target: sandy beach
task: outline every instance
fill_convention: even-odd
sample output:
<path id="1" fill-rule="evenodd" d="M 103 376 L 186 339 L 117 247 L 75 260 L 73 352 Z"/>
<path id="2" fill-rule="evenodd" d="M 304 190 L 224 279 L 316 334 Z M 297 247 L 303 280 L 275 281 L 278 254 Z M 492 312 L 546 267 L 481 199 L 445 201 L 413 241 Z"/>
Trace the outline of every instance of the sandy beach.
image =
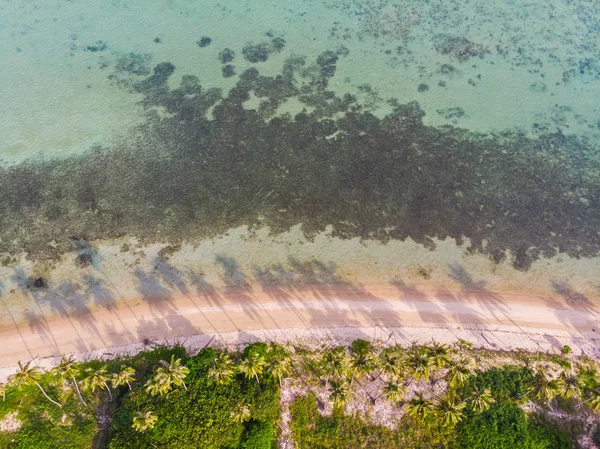
<path id="1" fill-rule="evenodd" d="M 433 340 L 450 343 L 460 338 L 473 342 L 475 346 L 499 350 L 518 350 L 559 352 L 562 345 L 569 344 L 575 353 L 596 357 L 600 352 L 597 336 L 598 312 L 593 304 L 548 297 L 499 294 L 484 289 L 474 290 L 422 289 L 414 286 L 403 290 L 402 286 L 366 286 L 331 285 L 307 287 L 292 293 L 284 288 L 272 288 L 250 293 L 249 289 L 232 289 L 217 295 L 208 290 L 204 295 L 180 294 L 168 300 L 143 301 L 139 298 L 131 298 L 112 309 L 40 320 L 33 324 L 16 323 L 0 331 L 3 348 L 0 357 L 3 377 L 11 373 L 15 362 L 37 358 L 37 363 L 51 365 L 56 355 L 71 353 L 82 359 L 93 357 L 132 353 L 143 349 L 146 345 L 164 342 L 178 342 L 186 344 L 192 351 L 208 344 L 235 346 L 258 340 L 296 342 L 334 339 L 349 340 L 360 337 L 384 341 L 392 339 L 398 343 L 409 345 L 413 341 L 425 343 Z"/>

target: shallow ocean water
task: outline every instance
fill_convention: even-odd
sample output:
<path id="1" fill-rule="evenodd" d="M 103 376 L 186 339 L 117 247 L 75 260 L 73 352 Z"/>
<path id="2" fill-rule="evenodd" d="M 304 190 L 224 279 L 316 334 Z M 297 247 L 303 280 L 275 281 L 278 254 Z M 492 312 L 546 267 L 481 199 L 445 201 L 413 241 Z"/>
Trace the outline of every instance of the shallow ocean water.
<path id="1" fill-rule="evenodd" d="M 4 162 L 0 184 L 0 242 L 2 283 L 7 304 L 24 315 L 40 295 L 31 294 L 36 279 L 44 278 L 55 299 L 63 297 L 73 311 L 86 305 L 98 284 L 90 281 L 91 274 L 127 296 L 139 295 L 140 270 L 150 276 L 171 257 L 173 270 L 182 272 L 181 282 L 191 282 L 190 272 L 203 272 L 216 283 L 244 281 L 237 273 L 271 273 L 274 282 L 308 266 L 357 283 L 386 283 L 398 278 L 439 285 L 457 282 L 456 267 L 496 289 L 598 297 L 600 232 L 600 5 L 592 1 L 471 2 L 440 0 L 427 2 L 346 0 L 302 1 L 118 1 L 6 1 L 0 3 L 0 159 Z M 155 285 L 177 290 L 166 276 L 158 277 Z M 44 305 L 51 314 L 67 310 Z M 235 271 L 224 260 L 237 260 Z"/>

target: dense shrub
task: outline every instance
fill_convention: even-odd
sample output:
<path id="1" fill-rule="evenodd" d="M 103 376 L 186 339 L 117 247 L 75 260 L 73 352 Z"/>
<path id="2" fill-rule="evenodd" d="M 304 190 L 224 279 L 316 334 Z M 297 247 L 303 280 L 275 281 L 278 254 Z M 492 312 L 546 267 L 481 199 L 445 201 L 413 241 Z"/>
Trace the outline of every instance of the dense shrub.
<path id="1" fill-rule="evenodd" d="M 272 422 L 260 421 L 250 421 L 247 425 L 241 441 L 240 449 L 271 449 L 274 441 L 274 427 Z"/>
<path id="2" fill-rule="evenodd" d="M 468 417 L 458 429 L 458 441 L 457 448 L 464 449 L 567 449 L 570 447 L 567 438 L 557 431 L 540 425 L 528 419 L 524 411 L 512 402 L 503 401 L 498 403 L 482 414 L 470 413 Z"/>
<path id="3" fill-rule="evenodd" d="M 490 388 L 494 397 L 500 400 L 516 399 L 526 394 L 528 387 L 531 383 L 533 376 L 532 371 L 528 368 L 519 367 L 514 365 L 507 365 L 500 368 L 493 368 L 486 371 L 480 372 L 471 377 L 462 390 L 466 393 L 472 391 L 476 388 L 480 391 L 484 391 L 486 388 Z"/>
<path id="4" fill-rule="evenodd" d="M 182 388 L 175 390 L 163 397 L 150 395 L 142 390 L 135 391 L 126 397 L 121 408 L 115 413 L 113 424 L 113 437 L 109 447 L 113 449 L 127 449 L 156 447 L 171 448 L 196 447 L 205 449 L 238 448 L 246 428 L 243 422 L 236 422 L 231 417 L 232 410 L 239 405 L 246 405 L 250 408 L 252 420 L 271 423 L 279 418 L 279 391 L 277 383 L 266 377 L 262 378 L 260 384 L 239 375 L 229 385 L 215 385 L 207 375 L 208 368 L 216 352 L 209 348 L 186 362 L 190 372 L 186 379 L 187 391 Z M 139 410 L 152 410 L 159 418 L 156 427 L 143 433 L 136 432 L 131 427 L 133 413 Z M 267 431 L 259 428 L 255 430 L 249 425 L 246 434 L 248 438 L 258 433 Z"/>

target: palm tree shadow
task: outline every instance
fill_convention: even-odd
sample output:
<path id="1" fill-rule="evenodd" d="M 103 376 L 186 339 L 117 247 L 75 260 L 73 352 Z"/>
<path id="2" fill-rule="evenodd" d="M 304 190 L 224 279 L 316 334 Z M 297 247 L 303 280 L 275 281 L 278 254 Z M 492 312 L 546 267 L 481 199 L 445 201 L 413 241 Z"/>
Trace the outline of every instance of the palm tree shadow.
<path id="1" fill-rule="evenodd" d="M 138 268 L 134 273 L 137 279 L 139 285 L 138 290 L 143 299 L 149 306 L 150 312 L 154 320 L 157 325 L 162 325 L 167 329 L 169 334 L 175 336 L 183 336 L 195 334 L 197 330 L 188 319 L 181 315 L 173 305 L 173 297 L 170 290 L 162 285 L 161 280 L 149 275 Z M 140 319 L 138 326 L 138 335 L 142 338 L 149 338 L 144 329 L 147 328 L 147 320 Z"/>
<path id="2" fill-rule="evenodd" d="M 556 317 L 564 324 L 574 328 L 583 334 L 583 331 L 588 331 L 597 332 L 596 328 L 599 315 L 598 309 L 592 301 L 586 296 L 576 291 L 565 281 L 553 281 L 551 283 L 551 288 L 558 297 L 547 297 L 543 299 L 549 307 L 554 311 Z M 594 343 L 597 340 L 593 339 Z"/>
<path id="3" fill-rule="evenodd" d="M 326 332 L 327 327 L 346 326 L 357 327 L 366 326 L 390 325 L 396 315 L 387 302 L 376 297 L 359 284 L 347 281 L 338 274 L 336 264 L 315 260 L 303 261 L 290 256 L 288 263 L 290 268 L 285 268 L 281 263 L 262 267 L 254 267 L 254 278 L 264 293 L 284 310 L 292 311 L 307 329 L 321 329 L 320 333 Z M 381 309 L 387 309 L 386 319 L 382 319 Z M 307 307 L 297 307 L 298 302 L 304 303 Z M 314 306 L 309 302 L 318 302 L 318 307 Z"/>
<path id="4" fill-rule="evenodd" d="M 421 291 L 415 286 L 410 286 L 400 279 L 396 279 L 390 282 L 402 295 L 402 299 L 407 300 L 407 303 L 417 310 L 417 312 L 423 321 L 427 323 L 439 325 L 447 328 L 450 324 L 446 317 L 446 311 L 439 305 L 428 297 L 425 293 Z M 426 307 L 419 305 L 419 303 L 425 306 Z"/>
<path id="5" fill-rule="evenodd" d="M 177 290 L 183 294 L 188 295 L 189 291 L 185 281 L 185 276 L 182 271 L 177 268 L 162 257 L 158 257 L 153 260 L 154 271 L 165 285 L 170 289 Z"/>
<path id="6" fill-rule="evenodd" d="M 19 326 L 16 321 L 14 316 L 9 307 L 5 302 L 5 298 L 3 298 L 5 288 L 4 284 L 0 279 L 0 297 L 5 310 L 17 332 L 29 354 L 30 358 L 33 358 L 33 354 L 23 335 Z M 40 333 L 41 337 L 46 341 L 50 341 L 51 337 L 49 330 L 45 329 Z M 35 324 L 29 321 L 27 314 L 25 318 L 30 328 L 37 326 L 37 323 Z M 34 319 L 38 318 L 36 315 Z M 47 323 L 43 323 L 44 325 Z"/>
<path id="7" fill-rule="evenodd" d="M 501 296 L 493 292 L 486 288 L 487 282 L 483 280 L 477 281 L 469 274 L 463 266 L 456 264 L 448 264 L 450 271 L 449 276 L 461 285 L 461 294 L 468 298 L 472 298 L 486 307 L 489 312 L 496 318 L 504 317 L 509 319 L 509 308 L 505 303 Z"/>
<path id="8" fill-rule="evenodd" d="M 223 269 L 222 277 L 225 285 L 222 293 L 225 298 L 229 296 L 239 299 L 244 304 L 252 305 L 256 303 L 252 286 L 244 272 L 240 268 L 236 260 L 230 257 L 218 255 L 215 260 Z M 259 313 L 254 309 L 258 310 L 258 307 L 248 307 L 245 312 L 252 318 L 260 321 L 265 328 L 265 323 L 263 322 Z"/>
<path id="9" fill-rule="evenodd" d="M 107 286 L 105 281 L 90 274 L 83 274 L 83 282 L 86 288 L 86 296 L 90 296 L 96 306 L 109 310 L 114 310 L 116 307 L 116 300 L 114 296 Z"/>

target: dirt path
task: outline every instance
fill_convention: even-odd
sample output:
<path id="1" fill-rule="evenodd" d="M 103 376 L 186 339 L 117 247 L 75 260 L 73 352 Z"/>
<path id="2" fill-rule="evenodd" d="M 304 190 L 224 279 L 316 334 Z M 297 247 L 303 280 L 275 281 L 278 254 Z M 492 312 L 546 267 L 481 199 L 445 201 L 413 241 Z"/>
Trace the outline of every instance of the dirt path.
<path id="1" fill-rule="evenodd" d="M 558 350 L 562 344 L 570 344 L 574 350 L 593 355 L 600 354 L 600 345 L 595 341 L 600 330 L 599 313 L 594 303 L 553 298 L 499 294 L 486 290 L 466 291 L 408 289 L 399 293 L 399 286 L 374 286 L 355 288 L 331 285 L 325 290 L 307 287 L 293 295 L 274 287 L 257 292 L 249 289 L 232 289 L 213 296 L 210 291 L 203 295 L 178 295 L 167 301 L 156 299 L 147 301 L 133 297 L 114 309 L 99 309 L 89 313 L 49 318 L 37 317 L 25 323 L 16 323 L 0 330 L 0 366 L 10 366 L 21 360 L 50 357 L 66 353 L 81 354 L 112 347 L 138 344 L 144 340 L 157 341 L 201 334 L 236 336 L 239 341 L 261 334 L 265 338 L 284 340 L 292 335 L 318 333 L 328 329 L 355 328 L 418 329 L 418 339 L 466 338 L 488 347 L 503 349 L 525 348 L 531 350 Z M 439 337 L 441 330 L 447 337 Z"/>

